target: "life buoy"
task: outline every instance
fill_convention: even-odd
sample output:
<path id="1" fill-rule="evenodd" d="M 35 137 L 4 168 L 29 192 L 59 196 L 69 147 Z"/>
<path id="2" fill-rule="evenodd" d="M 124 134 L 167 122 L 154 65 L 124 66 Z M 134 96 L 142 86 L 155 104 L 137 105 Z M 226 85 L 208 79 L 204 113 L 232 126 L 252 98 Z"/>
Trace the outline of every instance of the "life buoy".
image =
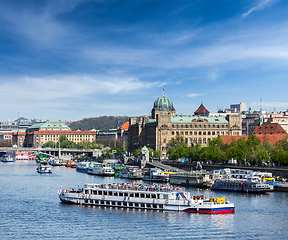
<path id="1" fill-rule="evenodd" d="M 167 203 L 168 205 L 169 202 L 168 198 L 167 200 L 166 198 L 165 203 Z"/>
<path id="2" fill-rule="evenodd" d="M 198 203 L 198 199 L 195 199 L 195 203 Z"/>
<path id="3" fill-rule="evenodd" d="M 106 199 L 106 196 L 101 197 L 104 199 Z"/>

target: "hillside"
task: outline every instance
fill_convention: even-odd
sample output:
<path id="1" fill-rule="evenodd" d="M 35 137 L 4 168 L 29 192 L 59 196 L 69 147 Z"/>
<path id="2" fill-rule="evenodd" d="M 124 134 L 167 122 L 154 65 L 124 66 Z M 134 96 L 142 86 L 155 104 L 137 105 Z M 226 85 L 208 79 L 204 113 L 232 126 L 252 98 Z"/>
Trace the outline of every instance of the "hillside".
<path id="1" fill-rule="evenodd" d="M 126 116 L 102 116 L 100 117 L 89 118 L 85 118 L 83 119 L 78 121 L 72 122 L 68 124 L 72 130 L 93 130 L 91 129 L 101 130 L 105 131 L 110 129 L 114 129 L 119 127 L 123 124 L 128 121 L 130 117 Z"/>

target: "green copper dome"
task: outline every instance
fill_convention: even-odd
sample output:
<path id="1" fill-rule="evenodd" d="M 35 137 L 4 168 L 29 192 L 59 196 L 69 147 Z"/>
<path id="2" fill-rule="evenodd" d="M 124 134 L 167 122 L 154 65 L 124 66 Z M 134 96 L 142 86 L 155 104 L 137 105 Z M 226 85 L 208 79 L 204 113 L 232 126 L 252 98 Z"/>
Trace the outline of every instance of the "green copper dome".
<path id="1" fill-rule="evenodd" d="M 167 97 L 163 96 L 164 97 L 159 97 L 159 98 L 155 100 L 154 105 L 154 109 L 156 109 L 160 111 L 173 111 L 174 107 L 173 109 L 173 104 L 171 100 Z"/>

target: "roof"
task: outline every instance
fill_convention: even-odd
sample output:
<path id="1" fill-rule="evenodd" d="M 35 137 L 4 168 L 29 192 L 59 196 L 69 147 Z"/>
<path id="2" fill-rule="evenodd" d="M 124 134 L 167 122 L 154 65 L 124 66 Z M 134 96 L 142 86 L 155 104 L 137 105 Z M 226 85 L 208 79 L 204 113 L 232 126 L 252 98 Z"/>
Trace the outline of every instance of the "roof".
<path id="1" fill-rule="evenodd" d="M 253 133 L 254 134 L 282 134 L 287 135 L 287 132 L 277 123 L 264 123 L 259 126 L 257 126 Z"/>
<path id="2" fill-rule="evenodd" d="M 189 116 L 171 116 L 171 123 L 191 123 L 192 121 L 194 122 L 198 120 L 204 120 L 203 123 L 229 123 L 226 117 L 221 116 L 217 117 L 215 116 L 211 117 L 207 117 Z"/>
<path id="3" fill-rule="evenodd" d="M 262 144 L 266 143 L 264 142 L 269 142 L 273 145 L 274 145 L 278 142 L 282 140 L 285 136 L 285 135 L 274 134 L 270 135 L 271 134 L 267 135 L 263 134 L 261 135 L 255 134 L 257 138 L 259 138 Z M 220 136 L 220 137 L 223 141 L 225 144 L 229 144 L 234 141 L 236 140 L 236 141 L 242 138 L 242 139 L 247 140 L 248 138 L 248 136 L 232 136 L 228 135 L 230 136 Z"/>
<path id="4" fill-rule="evenodd" d="M 128 130 L 129 128 L 129 122 L 125 122 L 121 127 L 118 128 L 121 130 Z"/>
<path id="5" fill-rule="evenodd" d="M 202 103 L 201 104 L 198 109 L 193 113 L 195 114 L 209 114 L 210 112 L 206 109 Z"/>
<path id="6" fill-rule="evenodd" d="M 95 135 L 97 133 L 94 131 L 47 131 L 43 130 L 41 131 L 32 131 L 27 133 L 30 134 L 91 134 Z"/>
<path id="7" fill-rule="evenodd" d="M 140 150 L 142 151 L 146 151 L 147 152 L 148 151 L 149 152 L 148 148 L 145 146 Z"/>
<path id="8" fill-rule="evenodd" d="M 29 127 L 28 129 L 32 129 L 49 128 L 56 128 L 65 129 L 69 130 L 70 128 L 65 124 L 59 121 L 60 122 L 55 122 L 45 121 L 47 122 L 36 123 Z"/>

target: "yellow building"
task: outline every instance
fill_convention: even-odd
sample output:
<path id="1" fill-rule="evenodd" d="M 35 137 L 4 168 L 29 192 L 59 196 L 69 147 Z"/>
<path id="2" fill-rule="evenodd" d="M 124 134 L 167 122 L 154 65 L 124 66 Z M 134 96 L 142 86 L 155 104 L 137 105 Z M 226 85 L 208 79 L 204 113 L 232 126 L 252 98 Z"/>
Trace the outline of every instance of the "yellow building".
<path id="1" fill-rule="evenodd" d="M 194 115 L 177 115 L 171 99 L 164 96 L 157 99 L 154 103 L 151 113 L 151 117 L 145 116 L 130 119 L 128 134 L 128 151 L 133 151 L 145 145 L 156 150 L 161 150 L 164 156 L 166 155 L 167 147 L 167 143 L 177 135 L 181 135 L 190 147 L 199 142 L 203 146 L 208 145 L 209 141 L 218 136 L 225 135 L 232 135 L 236 136 L 241 135 L 241 118 L 239 114 L 230 114 L 226 116 L 209 116 L 209 112 L 202 103 L 199 108 L 194 113 Z"/>

